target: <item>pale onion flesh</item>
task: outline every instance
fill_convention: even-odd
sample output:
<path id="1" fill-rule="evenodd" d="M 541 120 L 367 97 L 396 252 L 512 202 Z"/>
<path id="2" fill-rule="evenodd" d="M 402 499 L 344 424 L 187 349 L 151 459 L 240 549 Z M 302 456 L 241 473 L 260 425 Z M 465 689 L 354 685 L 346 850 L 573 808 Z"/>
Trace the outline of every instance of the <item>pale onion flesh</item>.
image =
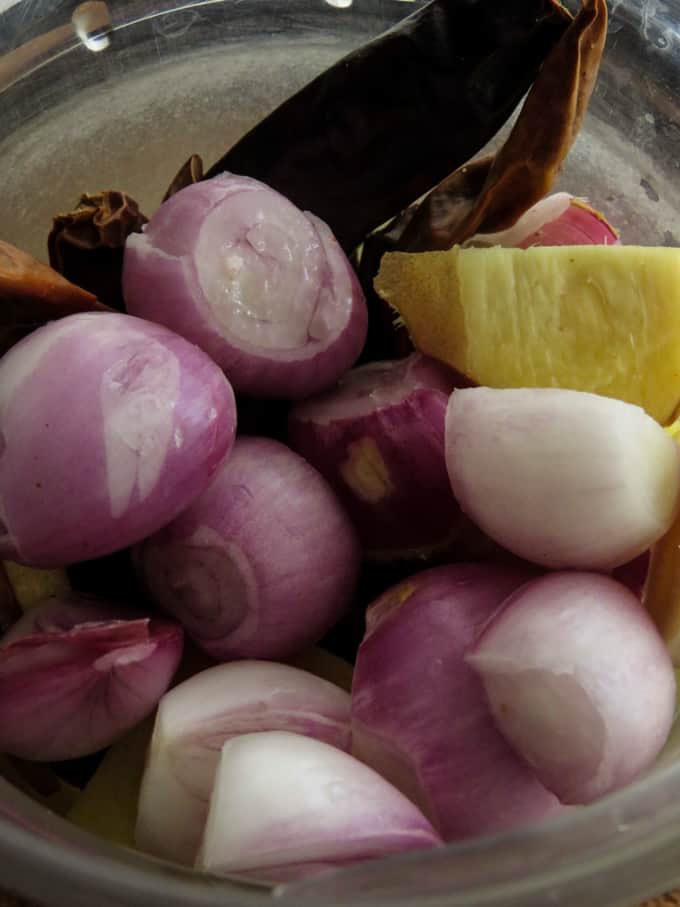
<path id="1" fill-rule="evenodd" d="M 164 858 L 192 865 L 202 837 L 221 749 L 225 741 L 237 735 L 260 731 L 283 730 L 311 736 L 344 750 L 350 747 L 350 701 L 348 693 L 329 682 L 302 670 L 273 662 L 241 661 L 209 668 L 174 688 L 160 702 L 141 789 L 135 843 L 142 850 Z"/>
<path id="2" fill-rule="evenodd" d="M 641 408 L 615 399 L 566 389 L 493 389 L 484 387 L 453 391 L 448 405 L 446 421 L 446 458 L 452 489 L 463 511 L 489 536 L 512 553 L 543 566 L 568 569 L 611 570 L 639 556 L 669 529 L 677 512 L 680 483 L 680 459 L 675 441 Z"/>
<path id="3" fill-rule="evenodd" d="M 666 741 L 674 716 L 676 687 L 673 666 L 663 641 L 646 611 L 630 591 L 607 576 L 582 572 L 567 572 L 548 575 L 531 581 L 511 596 L 487 627 L 467 660 L 482 679 L 497 725 L 512 746 L 548 788 L 568 804 L 587 804 L 629 783 L 650 767 Z"/>
<path id="4" fill-rule="evenodd" d="M 436 832 L 413 803 L 369 767 L 329 744 L 294 733 L 277 731 L 233 737 L 223 747 L 197 866 L 214 873 L 241 877 L 269 884 L 303 878 L 329 870 L 393 854 L 434 847 L 441 842 Z"/>

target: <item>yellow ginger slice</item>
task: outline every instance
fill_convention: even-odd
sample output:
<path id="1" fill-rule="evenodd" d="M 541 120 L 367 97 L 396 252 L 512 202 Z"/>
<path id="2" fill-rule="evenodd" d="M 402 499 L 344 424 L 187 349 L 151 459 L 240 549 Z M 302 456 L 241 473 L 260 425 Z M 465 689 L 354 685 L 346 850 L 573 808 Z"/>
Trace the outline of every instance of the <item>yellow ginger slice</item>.
<path id="1" fill-rule="evenodd" d="M 3 566 L 17 602 L 24 611 L 44 599 L 52 596 L 67 595 L 71 590 L 71 586 L 65 570 L 61 569 L 46 569 L 29 567 L 10 561 L 4 561 Z"/>
<path id="2" fill-rule="evenodd" d="M 494 387 L 561 387 L 597 393 L 637 404 L 662 423 L 669 422 L 680 402 L 680 249 L 624 246 L 566 246 L 560 247 L 452 249 L 444 252 L 388 253 L 383 257 L 374 288 L 400 314 L 417 349 L 446 363 L 479 384 Z"/>
<path id="3" fill-rule="evenodd" d="M 77 797 L 67 817 L 75 824 L 114 843 L 132 847 L 134 843 L 134 834 L 137 812 L 137 806 L 146 753 L 153 729 L 153 716 L 134 729 L 111 748 L 85 788 Z"/>

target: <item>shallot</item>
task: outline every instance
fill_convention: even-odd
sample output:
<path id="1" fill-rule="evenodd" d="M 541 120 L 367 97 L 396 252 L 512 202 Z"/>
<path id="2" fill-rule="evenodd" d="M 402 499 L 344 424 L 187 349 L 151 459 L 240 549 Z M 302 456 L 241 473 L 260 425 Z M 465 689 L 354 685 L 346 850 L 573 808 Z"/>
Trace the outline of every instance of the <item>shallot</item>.
<path id="1" fill-rule="evenodd" d="M 491 538 L 520 557 L 552 568 L 609 570 L 639 556 L 669 529 L 677 512 L 680 483 L 680 459 L 675 441 L 641 408 L 619 400 L 583 392 L 555 388 L 513 389 L 470 388 L 452 392 L 446 416 L 446 460 L 453 491 L 463 511 Z"/>
<path id="2" fill-rule="evenodd" d="M 232 455 L 203 494 L 175 520 L 146 541 L 134 552 L 141 574 L 155 601 L 179 620 L 196 643 L 217 660 L 237 657 L 290 658 L 320 638 L 351 605 L 359 564 L 359 548 L 352 525 L 326 481 L 311 465 L 279 442 L 270 439 L 242 437 L 236 441 Z"/>
<path id="3" fill-rule="evenodd" d="M 290 666 L 270 662 L 242 661 L 209 668 L 177 686 L 161 699 L 142 783 L 136 830 L 136 844 L 142 850 L 183 863 L 193 864 L 203 833 L 221 748 L 226 741 L 237 735 L 260 731 L 283 730 L 310 736 L 344 750 L 350 747 L 350 699 L 347 692 L 320 678 Z"/>
<path id="4" fill-rule="evenodd" d="M 415 555 L 444 547 L 456 538 L 456 531 L 463 519 L 453 497 L 447 475 L 444 450 L 445 405 L 455 382 L 449 369 L 417 353 L 404 360 L 368 363 L 347 373 L 337 389 L 294 406 L 289 419 L 289 438 L 291 446 L 315 466 L 328 480 L 341 499 L 356 526 L 365 552 L 374 557 Z"/>
<path id="5" fill-rule="evenodd" d="M 232 448 L 236 416 L 233 392 L 223 374 L 204 353 L 164 327 L 116 313 L 89 313 L 70 316 L 40 328 L 11 349 L 0 361 L 0 556 L 34 566 L 55 567 L 95 558 L 133 544 L 171 520 L 208 486 L 212 476 Z"/>
<path id="6" fill-rule="evenodd" d="M 498 727 L 543 783 L 566 803 L 588 803 L 629 783 L 652 764 L 668 736 L 674 716 L 676 687 L 672 663 L 662 640 L 645 609 L 628 589 L 610 578 L 597 574 L 569 572 L 556 573 L 533 580 L 515 592 L 486 628 L 467 659 L 483 681 Z"/>
<path id="7" fill-rule="evenodd" d="M 352 688 L 352 753 L 378 771 L 419 805 L 445 840 L 453 840 L 507 829 L 549 816 L 560 809 L 557 799 L 538 781 L 529 767 L 515 753 L 494 724 L 482 683 L 465 660 L 466 653 L 505 598 L 532 576 L 531 569 L 473 564 L 438 567 L 414 575 L 389 590 L 368 609 L 366 635 L 358 653 Z"/>
<path id="8" fill-rule="evenodd" d="M 605 245 L 619 245 L 620 241 L 618 233 L 603 216 L 584 201 L 563 191 L 545 198 L 526 211 L 513 226 L 501 232 L 477 234 L 465 242 L 463 246 L 495 246 L 527 248 L 532 246 Z"/>
<path id="9" fill-rule="evenodd" d="M 356 361 L 367 335 L 367 312 L 363 293 L 348 260 L 326 224 L 309 213 L 304 213 L 281 195 L 254 178 L 225 174 L 184 188 L 164 203 L 141 233 L 128 237 L 124 258 L 123 291 L 128 312 L 164 324 L 203 348 L 225 371 L 237 392 L 249 395 L 293 399 L 316 393 L 332 385 Z"/>
<path id="10" fill-rule="evenodd" d="M 175 623 L 136 615 L 115 605 L 72 596 L 64 599 L 49 599 L 27 612 L 0 641 L 0 751 L 26 759 L 41 761 L 66 760 L 89 754 L 108 746 L 150 714 L 169 685 L 179 663 L 182 651 L 182 631 Z"/>

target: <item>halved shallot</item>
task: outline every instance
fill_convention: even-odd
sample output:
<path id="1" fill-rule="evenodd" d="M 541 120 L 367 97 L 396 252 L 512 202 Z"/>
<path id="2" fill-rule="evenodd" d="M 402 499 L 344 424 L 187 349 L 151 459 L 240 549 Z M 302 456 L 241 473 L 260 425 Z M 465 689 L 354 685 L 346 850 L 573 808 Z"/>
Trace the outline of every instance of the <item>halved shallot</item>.
<path id="1" fill-rule="evenodd" d="M 465 564 L 428 569 L 397 584 L 370 606 L 367 615 L 367 631 L 357 657 L 352 690 L 352 752 L 383 775 L 419 805 L 446 841 L 508 829 L 547 817 L 560 809 L 559 803 L 509 745 L 495 725 L 482 683 L 464 657 L 490 618 L 506 598 L 533 575 L 531 569 L 473 564 Z"/>
<path id="2" fill-rule="evenodd" d="M 642 408 L 608 397 L 558 388 L 494 389 L 481 387 L 453 391 L 448 407 L 446 421 L 446 458 L 453 491 L 463 511 L 498 543 L 524 559 L 552 568 L 607 570 L 623 565 L 645 551 L 669 529 L 677 511 L 680 486 L 680 458 L 675 441 Z"/>
<path id="3" fill-rule="evenodd" d="M 629 590 L 607 576 L 581 572 L 556 573 L 533 580 L 514 593 L 487 626 L 467 660 L 482 679 L 498 727 L 543 783 L 566 803 L 588 803 L 631 782 L 653 763 L 668 736 L 675 711 L 676 682 L 669 653 L 648 614 Z"/>
<path id="4" fill-rule="evenodd" d="M 418 808 L 380 775 L 350 755 L 320 741 L 292 733 L 273 731 L 237 736 L 224 743 L 197 865 L 213 872 L 268 883 L 296 880 L 333 869 L 393 854 L 433 847 L 442 841 Z"/>
<path id="5" fill-rule="evenodd" d="M 342 689 L 316 676 L 290 666 L 270 662 L 242 661 L 209 668 L 174 688 L 160 702 L 141 789 L 135 842 L 141 850 L 183 863 L 192 864 L 199 846 L 207 815 L 210 797 L 223 744 L 234 736 L 261 731 L 283 730 L 314 737 L 340 749 L 349 750 L 350 739 L 349 695 Z"/>
<path id="6" fill-rule="evenodd" d="M 203 348 L 225 371 L 236 391 L 247 395 L 295 399 L 329 388 L 354 362 L 362 349 L 367 329 L 367 312 L 363 293 L 348 260 L 325 222 L 304 212 L 265 184 L 244 176 L 225 174 L 185 187 L 164 203 L 141 232 L 127 238 L 122 286 L 128 312 L 162 323 Z"/>

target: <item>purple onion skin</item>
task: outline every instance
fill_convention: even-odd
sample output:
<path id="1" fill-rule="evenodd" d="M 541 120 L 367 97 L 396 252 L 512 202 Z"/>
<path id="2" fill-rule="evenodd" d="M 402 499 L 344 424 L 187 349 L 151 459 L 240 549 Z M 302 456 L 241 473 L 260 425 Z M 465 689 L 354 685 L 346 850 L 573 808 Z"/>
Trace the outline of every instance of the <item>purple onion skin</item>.
<path id="1" fill-rule="evenodd" d="M 289 439 L 291 446 L 322 473 L 341 499 L 356 526 L 364 551 L 372 558 L 416 557 L 453 544 L 464 519 L 452 493 L 446 468 L 444 440 L 446 405 L 455 380 L 449 370 L 417 352 L 404 360 L 372 363 L 350 371 L 335 390 L 295 405 L 289 417 Z"/>
<path id="2" fill-rule="evenodd" d="M 62 600 L 49 600 L 28 612 L 0 642 L 0 752 L 35 761 L 67 760 L 90 754 L 110 745 L 150 714 L 168 687 L 179 664 L 183 646 L 183 633 L 177 625 L 164 620 L 145 618 L 129 619 L 129 612 L 114 605 L 84 600 L 75 596 Z M 124 619 L 111 617 L 118 612 Z"/>
<path id="3" fill-rule="evenodd" d="M 224 370 L 238 393 L 256 397 L 298 399 L 327 389 L 357 360 L 367 336 L 367 310 L 362 290 L 346 256 L 325 223 L 295 207 L 281 195 L 255 179 L 227 174 L 189 186 L 171 197 L 150 220 L 143 233 L 129 237 L 124 256 L 123 291 L 128 312 L 168 326 L 205 350 Z M 229 290 L 228 282 L 233 280 L 234 294 Z"/>
<path id="4" fill-rule="evenodd" d="M 173 518 L 204 490 L 232 447 L 236 420 L 234 395 L 224 375 L 203 352 L 167 329 L 126 315 L 93 313 L 71 316 L 43 327 L 15 346 L 0 362 L 0 556 L 33 566 L 56 567 L 99 557 L 138 542 Z"/>
<path id="5" fill-rule="evenodd" d="M 135 549 L 134 558 L 146 586 L 157 603 L 179 620 L 193 640 L 215 659 L 250 658 L 282 659 L 294 656 L 319 639 L 351 605 L 361 554 L 352 524 L 324 478 L 301 457 L 276 440 L 241 437 L 209 488 L 181 516 Z"/>
<path id="6" fill-rule="evenodd" d="M 465 661 L 465 655 L 505 598 L 533 575 L 530 569 L 469 564 L 432 568 L 410 578 L 389 590 L 370 607 L 367 614 L 367 631 L 358 653 L 352 688 L 352 715 L 353 753 L 374 768 L 416 802 L 445 840 L 454 840 L 505 830 L 547 817 L 562 808 L 554 795 L 548 792 L 503 738 L 495 725 L 481 681 Z"/>

